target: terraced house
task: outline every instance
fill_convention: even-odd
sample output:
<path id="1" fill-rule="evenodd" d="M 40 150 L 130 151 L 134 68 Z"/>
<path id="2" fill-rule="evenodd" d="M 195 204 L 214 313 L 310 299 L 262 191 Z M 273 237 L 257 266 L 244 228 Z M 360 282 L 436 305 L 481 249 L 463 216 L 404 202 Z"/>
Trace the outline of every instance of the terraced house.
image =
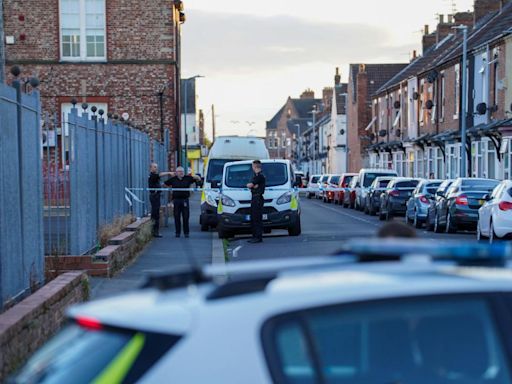
<path id="1" fill-rule="evenodd" d="M 371 166 L 394 168 L 403 176 L 450 178 L 461 176 L 461 128 L 464 117 L 467 128 L 467 172 L 470 177 L 509 178 L 511 174 L 511 153 L 510 140 L 512 125 L 511 115 L 512 90 L 510 82 L 512 60 L 512 5 L 509 1 L 489 0 L 476 0 L 474 11 L 449 15 L 446 20 L 441 15 L 435 32 L 429 33 L 427 28 L 423 39 L 423 53 L 381 87 L 372 97 L 372 114 L 374 123 L 369 130 L 371 141 L 366 147 L 366 158 Z M 462 76 L 463 36 L 460 26 L 466 26 L 468 30 L 467 45 L 467 114 L 463 117 Z"/>
<path id="2" fill-rule="evenodd" d="M 185 19 L 182 0 L 155 0 L 147 2 L 128 0 L 44 0 L 33 1 L 3 0 L 6 47 L 7 71 L 15 65 L 21 68 L 21 79 L 27 79 L 34 76 L 39 78 L 43 113 L 60 118 L 71 109 L 71 100 L 76 99 L 79 105 L 86 103 L 113 115 L 124 116 L 135 126 L 159 139 L 163 137 L 164 129 L 170 129 L 172 147 L 175 151 L 180 143 L 176 132 L 179 126 L 180 32 L 181 25 Z M 10 73 L 7 81 L 13 80 Z"/>

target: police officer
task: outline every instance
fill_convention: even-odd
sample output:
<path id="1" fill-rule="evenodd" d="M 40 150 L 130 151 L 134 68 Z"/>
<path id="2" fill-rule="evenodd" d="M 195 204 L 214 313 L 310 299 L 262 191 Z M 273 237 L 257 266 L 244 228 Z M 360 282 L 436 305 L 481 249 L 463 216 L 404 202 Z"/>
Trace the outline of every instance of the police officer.
<path id="1" fill-rule="evenodd" d="M 260 160 L 255 160 L 252 164 L 252 168 L 254 172 L 251 182 L 247 184 L 247 188 L 249 188 L 251 192 L 251 215 L 252 239 L 247 242 L 251 243 L 258 243 L 262 242 L 263 228 L 262 217 L 263 213 L 264 199 L 263 195 L 265 191 L 266 179 L 262 172 L 262 164 Z"/>
<path id="2" fill-rule="evenodd" d="M 173 191 L 172 196 L 174 208 L 174 214 L 176 237 L 180 237 L 181 235 L 182 221 L 183 223 L 183 231 L 186 238 L 189 238 L 189 215 L 190 217 L 189 203 L 190 191 Z M 180 189 L 185 188 L 190 188 L 191 185 L 195 183 L 200 183 L 201 179 L 199 176 L 185 175 L 183 167 L 178 167 L 175 173 L 171 173 L 171 178 L 164 182 L 164 184 L 172 188 Z"/>
<path id="3" fill-rule="evenodd" d="M 151 218 L 153 221 L 153 226 L 152 233 L 154 237 L 160 238 L 162 237 L 159 232 L 160 212 L 160 191 L 150 191 L 151 214 Z M 171 172 L 158 172 L 158 163 L 151 163 L 150 168 L 150 173 L 148 179 L 148 187 L 151 189 L 156 189 L 161 188 L 161 176 L 171 175 Z"/>

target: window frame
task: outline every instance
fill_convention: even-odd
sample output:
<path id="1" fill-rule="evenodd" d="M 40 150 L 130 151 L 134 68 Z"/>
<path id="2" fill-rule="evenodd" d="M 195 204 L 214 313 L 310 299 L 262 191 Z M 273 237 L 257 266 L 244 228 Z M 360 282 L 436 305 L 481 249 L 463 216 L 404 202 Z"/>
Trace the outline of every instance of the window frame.
<path id="1" fill-rule="evenodd" d="M 59 34 L 59 60 L 62 62 L 107 62 L 107 17 L 106 19 L 107 0 L 103 0 L 103 17 L 104 55 L 100 56 L 88 57 L 87 55 L 86 6 L 85 7 L 86 0 L 78 0 L 80 7 L 80 11 L 79 15 L 80 21 L 80 25 L 76 28 L 80 30 L 80 55 L 76 57 L 68 56 L 63 56 L 63 29 L 62 24 L 63 20 L 62 13 L 62 0 L 58 0 Z"/>
<path id="2" fill-rule="evenodd" d="M 311 380 L 316 383 L 326 383 L 321 367 L 321 362 L 313 336 L 307 325 L 306 318 L 307 314 L 319 311 L 336 309 L 341 310 L 366 306 L 370 307 L 376 303 L 388 302 L 390 306 L 397 303 L 407 302 L 414 303 L 420 300 L 424 301 L 435 300 L 465 299 L 482 300 L 488 307 L 488 313 L 494 325 L 496 335 L 501 344 L 504 362 L 508 364 L 509 369 L 512 374 L 512 335 L 512 329 L 509 325 L 512 321 L 512 292 L 494 291 L 454 293 L 436 293 L 421 295 L 413 295 L 405 297 L 375 298 L 353 302 L 338 303 L 300 309 L 270 317 L 264 321 L 260 329 L 260 340 L 267 368 L 274 383 L 287 382 L 286 377 L 281 368 L 279 355 L 275 344 L 274 331 L 282 323 L 297 323 L 303 332 L 305 338 L 307 351 L 313 368 L 314 375 Z"/>

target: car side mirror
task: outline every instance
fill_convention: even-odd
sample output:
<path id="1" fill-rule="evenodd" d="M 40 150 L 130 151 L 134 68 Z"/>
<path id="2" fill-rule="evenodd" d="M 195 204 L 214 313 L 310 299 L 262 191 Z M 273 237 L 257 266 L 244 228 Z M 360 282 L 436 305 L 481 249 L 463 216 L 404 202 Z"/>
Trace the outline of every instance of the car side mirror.
<path id="1" fill-rule="evenodd" d="M 211 188 L 217 189 L 218 187 L 219 189 L 219 181 L 212 181 L 211 184 Z"/>
<path id="2" fill-rule="evenodd" d="M 358 183 L 360 182 L 356 183 L 355 187 L 358 188 L 360 188 L 360 183 Z"/>

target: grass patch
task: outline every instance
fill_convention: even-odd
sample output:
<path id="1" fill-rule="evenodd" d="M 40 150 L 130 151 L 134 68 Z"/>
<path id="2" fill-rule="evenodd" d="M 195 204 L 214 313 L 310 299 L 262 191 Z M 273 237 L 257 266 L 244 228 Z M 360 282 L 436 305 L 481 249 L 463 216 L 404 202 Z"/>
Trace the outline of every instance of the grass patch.
<path id="1" fill-rule="evenodd" d="M 99 243 L 98 245 L 99 249 L 104 247 L 108 245 L 108 241 L 112 238 L 120 234 L 124 229 L 128 225 L 135 221 L 135 217 L 131 214 L 127 214 L 122 216 L 116 217 L 112 223 L 101 226 L 98 232 L 98 239 Z"/>
<path id="2" fill-rule="evenodd" d="M 228 239 L 224 239 L 222 240 L 223 244 L 223 249 L 225 262 L 229 262 L 229 255 L 228 253 L 229 241 Z"/>

